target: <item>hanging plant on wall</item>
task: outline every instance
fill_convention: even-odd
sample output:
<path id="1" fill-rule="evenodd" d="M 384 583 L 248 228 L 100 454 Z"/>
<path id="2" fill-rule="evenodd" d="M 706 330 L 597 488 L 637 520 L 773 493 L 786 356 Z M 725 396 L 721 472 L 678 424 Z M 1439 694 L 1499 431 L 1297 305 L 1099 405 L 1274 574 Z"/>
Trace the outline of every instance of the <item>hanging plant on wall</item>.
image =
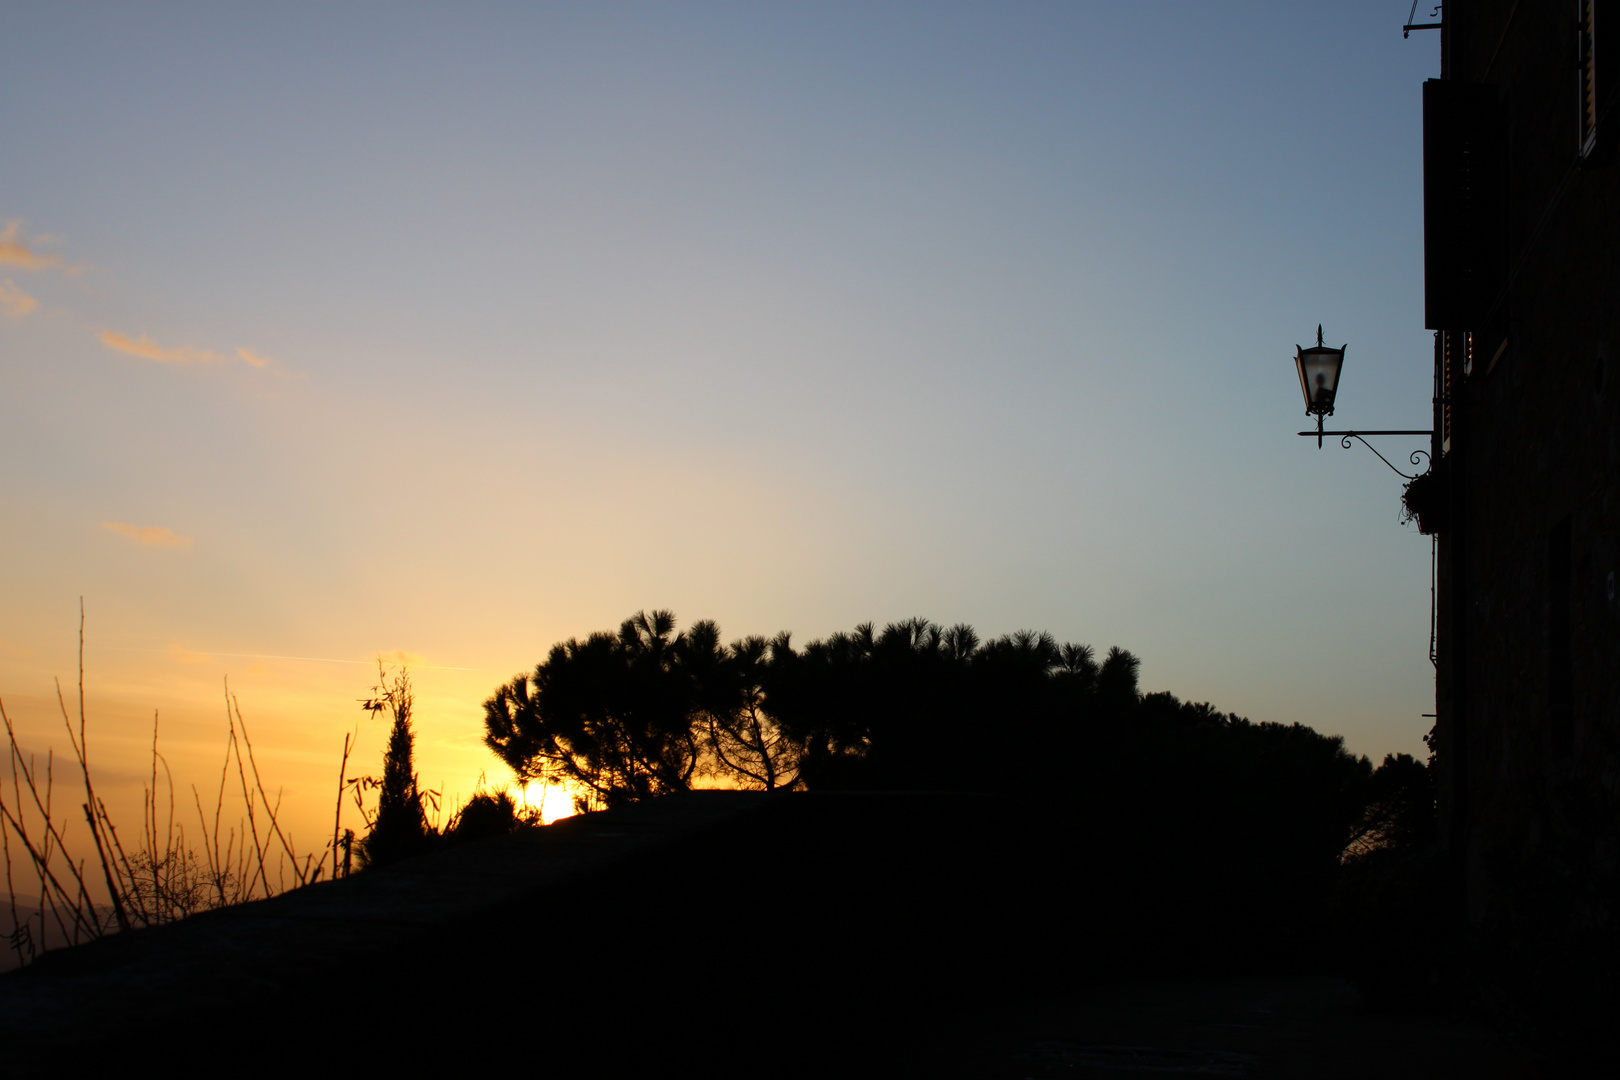
<path id="1" fill-rule="evenodd" d="M 1402 499 L 1403 509 L 1401 522 L 1416 521 L 1421 534 L 1432 535 L 1448 529 L 1449 496 L 1444 460 L 1405 484 Z"/>

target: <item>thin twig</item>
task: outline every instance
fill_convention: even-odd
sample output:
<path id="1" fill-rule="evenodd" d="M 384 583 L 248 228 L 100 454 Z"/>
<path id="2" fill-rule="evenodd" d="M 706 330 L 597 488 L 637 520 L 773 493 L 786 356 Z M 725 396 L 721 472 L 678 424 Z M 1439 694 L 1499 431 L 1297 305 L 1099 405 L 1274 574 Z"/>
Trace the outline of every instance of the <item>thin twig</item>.
<path id="1" fill-rule="evenodd" d="M 231 713 L 232 702 L 227 679 L 225 686 L 228 722 L 230 724 L 232 741 L 236 748 L 236 758 L 238 763 L 239 779 L 247 812 L 247 822 L 252 834 L 258 876 L 267 896 L 272 895 L 265 872 L 264 861 L 264 847 L 260 844 L 254 812 L 252 795 L 248 788 L 240 746 L 235 737 L 236 722 Z M 251 885 L 247 894 L 250 898 L 252 893 Z M 248 838 L 244 835 L 244 845 Z"/>
<path id="2" fill-rule="evenodd" d="M 332 845 L 333 865 L 332 879 L 336 880 L 338 876 L 338 844 L 347 761 L 349 757 L 351 746 L 351 737 L 349 733 L 345 733 L 341 764 L 335 815 Z"/>
<path id="3" fill-rule="evenodd" d="M 146 911 L 145 900 L 139 889 L 135 887 L 137 880 L 136 874 L 123 850 L 115 828 L 107 812 L 104 803 L 98 802 L 99 815 L 107 828 L 111 843 L 118 858 L 122 863 L 125 873 L 130 881 L 131 889 L 143 923 L 148 926 L 153 924 L 155 913 Z"/>
<path id="4" fill-rule="evenodd" d="M 205 857 L 208 861 L 208 866 L 210 878 L 215 884 L 215 890 L 221 905 L 224 905 L 224 892 L 220 879 L 220 872 L 215 860 L 217 841 L 216 837 L 211 848 L 207 824 L 200 799 L 200 794 L 193 783 L 192 787 L 195 801 L 199 816 L 199 823 L 203 833 L 204 844 L 203 848 Z"/>
<path id="5" fill-rule="evenodd" d="M 65 941 L 70 935 L 47 885 L 47 877 L 49 857 L 48 835 L 46 857 L 43 863 L 33 849 L 25 828 L 26 821 L 21 803 L 21 785 L 18 779 L 18 770 L 21 766 L 37 807 L 39 802 L 35 785 L 27 766 L 21 763 L 21 753 L 9 718 L 0 703 L 0 719 L 4 720 L 9 739 L 10 753 L 10 764 L 14 786 L 18 791 L 19 804 L 16 818 L 19 837 L 30 854 L 35 870 L 39 890 L 41 935 L 43 941 L 47 931 L 45 913 L 48 908 Z M 48 787 L 46 805 L 49 805 L 50 792 Z M 5 807 L 0 802 L 0 811 Z M 11 816 L 7 811 L 6 818 Z"/>
<path id="6" fill-rule="evenodd" d="M 151 775 L 150 788 L 143 800 L 143 804 L 147 810 L 147 819 L 143 821 L 143 829 L 147 835 L 146 844 L 148 851 L 156 851 L 156 790 L 157 768 L 157 748 L 159 721 L 158 711 L 154 709 L 154 723 L 151 752 Z"/>
<path id="7" fill-rule="evenodd" d="M 86 717 L 84 679 L 84 630 L 85 616 L 82 596 L 80 600 L 81 613 L 78 658 L 79 732 L 75 739 L 62 695 L 59 680 L 57 680 L 57 694 L 65 725 L 76 753 L 85 785 L 86 801 L 82 806 L 100 860 L 118 925 L 123 931 L 129 928 L 128 921 L 119 892 L 113 882 L 114 875 L 91 809 L 97 802 L 87 762 Z"/>
<path id="8" fill-rule="evenodd" d="M 0 848 L 5 858 L 9 906 L 12 918 L 12 931 L 9 939 L 11 947 L 17 954 L 19 965 L 25 965 L 32 960 L 32 948 L 28 956 L 24 956 L 24 941 L 31 943 L 27 929 L 19 919 L 16 898 L 9 842 L 9 829 L 0 826 Z M 3 781 L 0 781 L 0 807 L 4 807 Z"/>
<path id="9" fill-rule="evenodd" d="M 48 874 L 52 841 L 58 849 L 65 851 L 66 846 L 49 812 L 49 802 L 52 790 L 50 756 L 48 756 L 46 800 L 41 800 L 33 771 L 23 761 L 10 718 L 0 710 L 0 719 L 6 728 L 11 749 L 14 783 L 16 787 L 16 770 L 20 767 L 33 802 L 43 819 L 45 852 L 40 867 Z M 36 859 L 40 858 L 26 832 L 22 820 L 17 818 L 19 835 Z M 82 897 L 89 897 L 82 877 L 69 860 L 69 869 L 73 872 Z M 64 903 L 69 902 L 67 893 L 63 891 L 62 895 Z M 19 805 L 19 815 L 23 811 Z"/>
<path id="10" fill-rule="evenodd" d="M 241 727 L 243 744 L 247 747 L 249 765 L 254 775 L 256 787 L 269 817 L 271 830 L 281 843 L 284 854 L 294 859 L 296 873 L 296 855 L 289 841 L 280 829 L 277 814 L 279 808 L 280 792 L 273 808 L 263 787 L 257 768 L 250 737 L 238 704 L 233 694 L 229 700 L 236 710 L 236 723 Z"/>
<path id="11" fill-rule="evenodd" d="M 89 826 L 104 873 L 106 883 L 120 930 L 126 931 L 130 929 L 128 917 L 124 910 L 120 891 L 114 881 L 113 875 L 90 804 L 86 803 L 82 807 L 85 818 Z"/>
<path id="12" fill-rule="evenodd" d="M 68 903 L 69 893 L 62 887 L 49 867 L 40 855 L 7 807 L 0 807 L 0 813 L 18 835 L 43 876 L 42 886 L 48 882 L 51 887 L 56 889 L 63 901 L 65 907 Z M 76 918 L 83 919 L 83 914 L 76 906 L 68 909 Z M 68 933 L 63 926 L 64 936 Z"/>
<path id="13" fill-rule="evenodd" d="M 223 804 L 223 792 L 228 774 L 228 767 L 234 744 L 234 730 L 226 741 L 226 750 L 222 765 L 222 773 L 218 791 L 214 824 L 214 854 L 216 864 L 228 870 L 229 866 L 229 847 L 222 861 L 218 849 L 218 841 L 220 833 L 220 820 Z M 221 895 L 223 903 L 223 890 Z"/>
<path id="14" fill-rule="evenodd" d="M 28 782 L 29 795 L 34 796 L 34 805 L 39 806 L 39 790 L 34 783 L 34 778 L 23 760 L 23 752 L 16 743 L 16 733 L 11 730 L 11 718 L 0 708 L 0 717 L 5 717 L 6 734 L 11 736 L 11 787 L 18 789 L 18 806 L 13 824 L 34 865 L 34 875 L 39 881 L 39 926 L 40 942 L 45 940 L 45 910 L 50 909 L 50 918 L 62 935 L 63 941 L 78 936 L 78 925 L 70 932 L 57 909 L 57 901 L 50 891 L 47 879 L 50 875 L 50 833 L 45 834 L 45 857 L 41 859 L 33 846 L 25 825 L 29 823 L 20 802 L 24 794 L 15 777 L 20 765 Z M 45 770 L 45 806 L 50 806 L 50 759 L 47 755 Z M 68 862 L 68 870 L 74 867 Z"/>

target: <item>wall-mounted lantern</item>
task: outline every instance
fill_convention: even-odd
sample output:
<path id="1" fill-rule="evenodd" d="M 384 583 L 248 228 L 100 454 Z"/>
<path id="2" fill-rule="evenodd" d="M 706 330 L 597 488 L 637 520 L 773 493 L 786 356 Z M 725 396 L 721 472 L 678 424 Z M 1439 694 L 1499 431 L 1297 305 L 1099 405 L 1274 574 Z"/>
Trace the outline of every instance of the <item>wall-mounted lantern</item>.
<path id="1" fill-rule="evenodd" d="M 1295 364 L 1308 415 L 1316 416 L 1317 430 L 1297 432 L 1300 436 L 1317 438 L 1319 449 L 1323 444 L 1324 436 L 1340 437 L 1343 448 L 1350 448 L 1352 439 L 1362 442 L 1398 475 L 1410 481 L 1418 475 L 1404 473 L 1367 442 L 1363 436 L 1433 436 L 1430 430 L 1323 431 L 1323 421 L 1326 416 L 1333 415 L 1346 346 L 1335 348 L 1324 346 L 1322 328 L 1318 325 L 1316 346 L 1306 348 L 1296 345 Z M 1418 450 L 1409 455 L 1410 463 L 1424 471 L 1429 463 L 1430 451 Z"/>
<path id="2" fill-rule="evenodd" d="M 1333 415 L 1335 397 L 1347 345 L 1336 349 L 1324 346 L 1322 328 L 1319 324 L 1317 332 L 1317 345 L 1309 348 L 1296 347 L 1295 361 L 1308 414 L 1317 417 L 1318 446 L 1322 446 L 1322 428 L 1324 416 Z"/>

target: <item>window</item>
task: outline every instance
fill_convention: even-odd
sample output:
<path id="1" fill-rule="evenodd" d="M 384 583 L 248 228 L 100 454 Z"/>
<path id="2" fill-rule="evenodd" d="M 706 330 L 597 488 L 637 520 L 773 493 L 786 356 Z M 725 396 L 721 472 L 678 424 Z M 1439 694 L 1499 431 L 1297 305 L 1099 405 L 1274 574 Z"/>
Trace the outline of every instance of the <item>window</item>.
<path id="1" fill-rule="evenodd" d="M 1595 59 L 1595 35 L 1594 31 L 1596 0 L 1577 0 L 1577 45 L 1579 134 L 1578 153 L 1583 159 L 1591 154 L 1596 145 L 1598 110 Z"/>

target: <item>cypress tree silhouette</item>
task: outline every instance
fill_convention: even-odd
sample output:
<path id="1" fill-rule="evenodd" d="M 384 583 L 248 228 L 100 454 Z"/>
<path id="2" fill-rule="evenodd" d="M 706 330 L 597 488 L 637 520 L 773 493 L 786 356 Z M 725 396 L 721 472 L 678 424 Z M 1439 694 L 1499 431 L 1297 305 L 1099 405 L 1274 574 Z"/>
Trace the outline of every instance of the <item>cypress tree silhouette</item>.
<path id="1" fill-rule="evenodd" d="M 412 725 L 413 695 L 408 673 L 403 667 L 391 681 L 379 662 L 379 685 L 372 687 L 372 697 L 362 700 L 362 708 L 373 715 L 386 712 L 391 715 L 392 722 L 379 789 L 378 809 L 369 833 L 360 843 L 363 864 L 369 866 L 383 866 L 427 851 L 437 837 L 427 822 L 413 762 L 414 736 Z"/>

